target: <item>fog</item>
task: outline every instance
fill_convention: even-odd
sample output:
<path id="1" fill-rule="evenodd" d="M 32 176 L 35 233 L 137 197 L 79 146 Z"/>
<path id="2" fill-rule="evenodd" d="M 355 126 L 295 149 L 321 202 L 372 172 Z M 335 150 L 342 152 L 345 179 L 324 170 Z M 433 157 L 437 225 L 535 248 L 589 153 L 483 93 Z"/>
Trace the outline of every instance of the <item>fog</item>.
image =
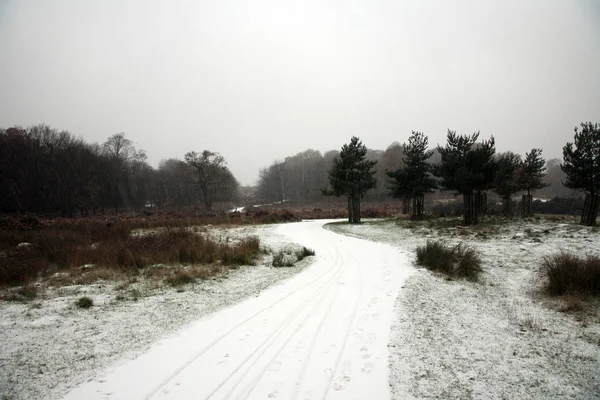
<path id="1" fill-rule="evenodd" d="M 369 148 L 384 149 L 393 141 L 404 142 L 413 129 L 426 132 L 432 145 L 444 142 L 448 127 L 464 134 L 480 130 L 483 137 L 496 136 L 498 151 L 511 150 L 522 154 L 534 147 L 543 147 L 545 158 L 561 157 L 561 147 L 572 138 L 573 128 L 582 121 L 600 121 L 600 2 L 589 0 L 489 1 L 357 0 L 343 1 L 122 1 L 22 1 L 0 0 L 0 127 L 45 123 L 78 135 L 91 142 L 102 142 L 115 133 L 124 131 L 137 147 L 147 151 L 150 163 L 204 149 L 220 152 L 241 184 L 254 184 L 259 168 L 308 148 L 324 151 L 338 148 L 356 134 Z"/>

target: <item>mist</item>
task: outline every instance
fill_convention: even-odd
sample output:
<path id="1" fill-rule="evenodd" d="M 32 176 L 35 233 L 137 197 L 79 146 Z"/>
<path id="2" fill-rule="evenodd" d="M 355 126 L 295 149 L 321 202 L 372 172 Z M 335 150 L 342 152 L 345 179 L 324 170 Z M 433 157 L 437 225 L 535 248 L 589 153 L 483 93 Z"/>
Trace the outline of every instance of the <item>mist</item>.
<path id="1" fill-rule="evenodd" d="M 591 0 L 563 1 L 345 1 L 251 1 L 116 1 L 88 2 L 66 1 L 4 1 L 0 3 L 0 127 L 45 123 L 83 137 L 88 142 L 103 142 L 116 132 L 125 132 L 137 148 L 147 150 L 149 164 L 156 166 L 161 159 L 180 158 L 187 152 L 208 149 L 223 154 L 234 176 L 244 185 L 255 184 L 260 167 L 309 148 L 324 151 L 338 148 L 356 134 L 371 149 L 385 149 L 392 141 L 405 142 L 413 129 L 426 133 L 432 145 L 443 142 L 448 128 L 464 133 L 480 131 L 483 138 L 494 135 L 499 152 L 510 150 L 522 154 L 534 147 L 542 147 L 547 159 L 561 156 L 561 150 L 581 121 L 598 121 L 600 102 L 600 4 Z"/>

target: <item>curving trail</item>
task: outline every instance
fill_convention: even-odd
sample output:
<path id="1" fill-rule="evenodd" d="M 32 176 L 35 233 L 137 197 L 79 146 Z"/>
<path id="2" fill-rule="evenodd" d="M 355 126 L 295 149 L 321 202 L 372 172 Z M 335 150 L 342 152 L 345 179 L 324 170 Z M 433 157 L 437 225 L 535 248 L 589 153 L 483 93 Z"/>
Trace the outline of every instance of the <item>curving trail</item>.
<path id="1" fill-rule="evenodd" d="M 258 296 L 201 319 L 173 336 L 158 343 L 141 356 L 109 369 L 104 376 L 73 389 L 64 399 L 346 399 L 389 399 L 388 340 L 394 302 L 402 282 L 412 271 L 407 257 L 391 246 L 338 235 L 322 228 L 327 221 L 309 221 L 282 225 L 279 230 L 293 241 L 316 250 L 315 262 L 297 276 L 264 291 Z"/>

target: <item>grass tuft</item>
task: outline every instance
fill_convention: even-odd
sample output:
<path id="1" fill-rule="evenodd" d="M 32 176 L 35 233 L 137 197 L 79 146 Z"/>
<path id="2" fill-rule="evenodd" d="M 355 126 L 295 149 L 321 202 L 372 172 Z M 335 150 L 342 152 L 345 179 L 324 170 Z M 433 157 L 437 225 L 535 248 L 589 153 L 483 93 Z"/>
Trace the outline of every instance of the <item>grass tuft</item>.
<path id="1" fill-rule="evenodd" d="M 277 252 L 273 255 L 273 259 L 272 263 L 273 267 L 290 267 L 294 265 L 297 260 L 297 256 L 293 255 L 289 249 L 284 249 Z"/>
<path id="2" fill-rule="evenodd" d="M 551 256 L 545 257 L 542 262 L 542 268 L 547 280 L 547 292 L 552 295 L 579 294 L 600 295 L 600 257 L 596 256 L 581 257 L 570 253 L 562 252 Z"/>
<path id="3" fill-rule="evenodd" d="M 176 274 L 166 279 L 165 281 L 172 286 L 176 287 L 185 285 L 186 284 L 194 283 L 196 280 L 191 274 L 185 271 L 178 271 Z"/>
<path id="4" fill-rule="evenodd" d="M 38 294 L 38 290 L 35 286 L 31 285 L 25 285 L 27 286 L 22 286 L 15 290 L 10 291 L 7 295 L 2 297 L 3 300 L 9 301 L 26 302 L 37 298 Z"/>
<path id="5" fill-rule="evenodd" d="M 416 248 L 417 260 L 417 264 L 423 266 L 428 269 L 445 274 L 452 277 L 464 278 L 469 280 L 476 281 L 480 272 L 482 271 L 480 257 L 474 250 L 461 244 L 452 247 L 438 241 L 427 241 L 426 246 L 421 246 Z"/>
<path id="6" fill-rule="evenodd" d="M 296 252 L 297 260 L 300 261 L 307 257 L 316 255 L 315 254 L 315 251 L 306 247 L 304 247 L 300 250 L 299 250 Z"/>
<path id="7" fill-rule="evenodd" d="M 94 303 L 92 298 L 86 296 L 78 299 L 76 303 L 77 307 L 85 309 L 91 308 L 92 307 Z"/>

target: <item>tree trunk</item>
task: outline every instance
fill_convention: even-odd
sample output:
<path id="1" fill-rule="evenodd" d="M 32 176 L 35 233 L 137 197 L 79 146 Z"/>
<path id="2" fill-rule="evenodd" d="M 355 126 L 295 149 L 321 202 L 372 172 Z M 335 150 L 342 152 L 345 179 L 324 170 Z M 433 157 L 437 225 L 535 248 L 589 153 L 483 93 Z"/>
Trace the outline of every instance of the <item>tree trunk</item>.
<path id="1" fill-rule="evenodd" d="M 210 198 L 211 197 L 204 197 L 204 202 L 206 211 L 210 213 L 212 210 L 212 202 Z"/>
<path id="2" fill-rule="evenodd" d="M 487 213 L 487 192 L 479 191 L 478 191 L 474 193 L 474 211 L 477 216 L 482 215 L 486 215 Z"/>
<path id="3" fill-rule="evenodd" d="M 522 198 L 522 217 L 524 218 L 533 216 L 532 209 L 532 196 L 529 192 L 527 195 L 523 195 Z"/>
<path id="4" fill-rule="evenodd" d="M 360 209 L 360 196 L 357 196 L 354 200 L 355 209 L 354 214 L 354 223 L 359 223 L 361 222 Z"/>
<path id="5" fill-rule="evenodd" d="M 409 214 L 410 210 L 410 198 L 403 198 L 402 201 L 402 214 Z"/>
<path id="6" fill-rule="evenodd" d="M 413 203 L 412 218 L 415 219 L 420 219 L 423 217 L 424 205 L 424 195 L 419 195 L 414 197 L 413 198 Z"/>
<path id="7" fill-rule="evenodd" d="M 583 207 L 582 214 L 580 220 L 580 224 L 582 225 L 586 225 L 586 221 L 588 220 L 589 208 L 590 198 L 589 194 L 586 193 Z"/>
<path id="8" fill-rule="evenodd" d="M 200 187 L 201 193 L 203 198 L 204 206 L 205 204 L 205 209 L 209 214 L 212 210 L 212 199 L 209 190 L 211 189 L 205 184 L 201 184 Z"/>
<path id="9" fill-rule="evenodd" d="M 354 218 L 353 214 L 354 212 L 352 196 L 348 195 L 348 221 L 349 223 L 353 223 Z"/>
<path id="10" fill-rule="evenodd" d="M 468 225 L 477 224 L 477 208 L 475 200 L 475 193 L 470 193 L 468 194 L 463 194 L 464 214 L 464 224 Z"/>
<path id="11" fill-rule="evenodd" d="M 511 205 L 512 199 L 510 195 L 506 196 L 505 195 L 502 199 L 503 203 L 503 215 L 507 217 L 511 217 L 512 215 Z"/>
<path id="12" fill-rule="evenodd" d="M 595 225 L 598 213 L 600 202 L 600 195 L 593 193 L 586 193 L 583 210 L 580 222 L 581 225 L 590 226 Z"/>
<path id="13" fill-rule="evenodd" d="M 483 192 L 482 194 L 481 192 L 481 202 L 482 202 L 480 210 L 480 215 L 487 215 L 488 209 L 487 192 Z"/>

